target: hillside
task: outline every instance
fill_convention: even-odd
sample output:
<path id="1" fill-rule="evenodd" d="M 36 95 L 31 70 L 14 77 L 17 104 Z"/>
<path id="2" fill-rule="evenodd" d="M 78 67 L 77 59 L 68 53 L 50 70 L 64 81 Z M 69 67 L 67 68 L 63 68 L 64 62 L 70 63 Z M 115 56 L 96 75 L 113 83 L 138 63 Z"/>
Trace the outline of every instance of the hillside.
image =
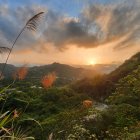
<path id="1" fill-rule="evenodd" d="M 29 68 L 27 79 L 21 80 L 17 80 L 9 89 L 4 92 L 8 95 L 7 101 L 5 105 L 5 110 L 13 110 L 15 109 L 21 112 L 25 110 L 22 117 L 29 118 L 33 118 L 41 123 L 43 129 L 41 134 L 40 132 L 40 128 L 33 123 L 24 121 L 23 124 L 21 124 L 24 129 L 28 129 L 30 134 L 36 138 L 40 140 L 47 137 L 53 132 L 53 139 L 64 139 L 68 140 L 69 136 L 79 133 L 81 134 L 81 130 L 87 130 L 88 133 L 84 133 L 84 137 L 90 137 L 89 135 L 93 134 L 94 138 L 101 140 L 106 138 L 107 140 L 112 139 L 126 139 L 128 136 L 131 140 L 135 140 L 137 136 L 139 140 L 140 129 L 139 125 L 140 119 L 140 109 L 139 111 L 140 105 L 140 81 L 139 83 L 140 76 L 140 72 L 139 61 L 140 53 L 137 53 L 128 60 L 114 71 L 107 75 L 97 75 L 93 78 L 94 77 L 87 77 L 77 81 L 72 84 L 71 86 L 57 87 L 56 88 L 54 84 L 51 88 L 46 89 L 41 85 L 36 85 L 33 83 L 33 77 L 38 78 L 49 72 L 55 71 L 61 78 L 71 78 L 74 76 L 78 78 L 80 77 L 80 73 L 86 72 L 90 75 L 87 70 L 80 68 L 75 68 L 67 65 L 55 63 L 49 65 L 34 67 Z M 86 100 L 93 101 L 94 105 L 90 108 L 84 108 L 83 101 Z M 10 65 L 6 68 L 17 68 Z M 106 107 L 103 109 L 99 109 L 104 105 Z M 30 77 L 32 81 L 27 81 Z M 6 83 L 5 86 L 9 84 Z"/>
<path id="2" fill-rule="evenodd" d="M 33 78 L 35 77 L 39 78 L 50 72 L 55 72 L 58 78 L 65 78 L 70 79 L 72 80 L 81 78 L 90 75 L 88 74 L 93 75 L 91 74 L 95 73 L 95 71 L 83 69 L 84 68 L 77 68 L 64 64 L 56 63 L 52 63 L 52 64 L 41 66 L 35 66 L 30 68 L 29 71 L 27 78 L 29 75 L 29 78 Z"/>
<path id="3" fill-rule="evenodd" d="M 78 81 L 71 86 L 78 92 L 82 92 L 85 93 L 89 95 L 93 98 L 97 100 L 102 100 L 107 97 L 114 91 L 116 83 L 121 79 L 128 75 L 130 73 L 134 70 L 137 69 L 140 64 L 140 52 L 136 54 L 129 59 L 127 60 L 115 70 L 109 74 L 107 75 L 95 76 L 97 77 L 91 78 L 86 78 Z"/>
<path id="4" fill-rule="evenodd" d="M 99 73 L 104 74 L 108 74 L 113 71 L 117 68 L 119 67 L 120 63 L 112 63 L 110 64 L 102 64 L 88 65 L 79 65 L 76 67 L 80 67 L 85 69 L 97 71 Z"/>
<path id="5" fill-rule="evenodd" d="M 96 71 L 92 70 L 90 70 L 82 68 L 77 68 L 64 64 L 57 63 L 53 63 L 48 65 L 38 66 L 28 67 L 28 73 L 25 80 L 30 81 L 37 83 L 35 82 L 40 82 L 41 78 L 47 74 L 53 72 L 55 72 L 57 77 L 57 80 L 56 85 L 64 85 L 69 83 L 73 81 L 81 79 L 85 77 L 94 77 L 97 73 Z M 11 78 L 13 74 L 19 67 L 17 67 L 13 65 L 7 64 L 4 73 L 5 79 Z M 4 64 L 0 64 L 0 70 L 2 70 Z"/>
<path id="6" fill-rule="evenodd" d="M 130 73 L 134 70 L 137 69 L 138 65 L 140 65 L 140 52 L 137 53 L 131 57 L 131 58 L 127 60 L 115 70 L 108 75 L 109 79 L 113 82 L 117 82 L 119 79 L 124 77 Z"/>
<path id="7" fill-rule="evenodd" d="M 12 74 L 16 71 L 17 67 L 13 65 L 9 64 L 7 64 L 4 71 L 4 75 L 7 79 L 7 77 L 11 77 Z M 0 65 L 0 71 L 2 71 L 4 66 L 4 64 L 2 62 Z"/>
<path id="8" fill-rule="evenodd" d="M 10 93 L 7 99 L 7 102 L 5 106 L 5 110 L 13 110 L 15 109 L 20 110 L 26 108 L 26 110 L 23 114 L 24 117 L 30 117 L 35 119 L 40 122 L 43 128 L 42 134 L 40 132 L 40 128 L 33 123 L 24 121 L 22 125 L 24 129 L 28 129 L 31 135 L 34 135 L 37 139 L 42 140 L 42 135 L 48 138 L 53 131 L 53 139 L 64 139 L 69 140 L 68 138 L 71 134 L 75 135 L 75 131 L 81 134 L 81 130 L 87 130 L 88 133 L 84 133 L 84 137 L 90 137 L 89 135 L 93 134 L 94 138 L 101 140 L 105 138 L 108 140 L 111 139 L 124 139 L 128 136 L 131 140 L 135 140 L 135 136 L 139 138 L 140 130 L 139 125 L 140 119 L 140 93 L 140 81 L 139 83 L 140 75 L 140 67 L 135 69 L 139 64 L 138 62 L 140 53 L 138 53 L 132 57 L 123 64 L 117 69 L 115 71 L 108 75 L 98 75 L 93 78 L 85 78 L 73 84 L 74 89 L 70 86 L 58 87 L 53 86 L 47 89 L 37 86 L 33 86 L 33 81 L 27 82 L 26 80 L 20 81 L 17 80 L 12 87 L 7 90 L 6 93 Z M 36 75 L 38 77 L 47 71 L 47 72 L 57 70 L 56 72 L 61 74 L 61 68 L 67 70 L 65 74 L 59 76 L 67 76 L 67 74 L 71 73 L 70 79 L 75 73 L 76 75 L 77 69 L 70 66 L 54 63 L 54 64 L 38 67 L 33 67 L 29 69 L 28 78 Z M 84 108 L 82 104 L 84 100 L 92 100 L 95 104 L 90 108 Z M 115 81 L 116 82 L 108 81 L 113 77 L 112 74 L 113 73 L 115 78 L 119 80 L 119 82 Z M 103 105 L 107 107 L 103 109 L 100 109 Z M 80 73 L 83 69 L 78 69 Z M 117 82 L 117 88 L 114 86 Z M 130 69 L 124 69 L 127 67 Z M 127 73 L 122 72 L 126 71 Z M 28 103 L 28 107 L 26 107 Z M 124 74 L 120 75 L 122 73 Z"/>

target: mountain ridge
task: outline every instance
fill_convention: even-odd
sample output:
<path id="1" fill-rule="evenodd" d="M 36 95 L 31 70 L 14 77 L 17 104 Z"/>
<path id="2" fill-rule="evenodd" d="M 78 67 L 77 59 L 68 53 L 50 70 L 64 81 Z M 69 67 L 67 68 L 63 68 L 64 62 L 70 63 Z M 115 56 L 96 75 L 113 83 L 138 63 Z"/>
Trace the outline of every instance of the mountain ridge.
<path id="1" fill-rule="evenodd" d="M 85 68 L 76 68 L 72 66 L 64 64 L 56 63 L 57 62 L 47 65 L 40 66 L 36 66 L 28 67 L 27 65 L 28 72 L 26 77 L 25 80 L 30 81 L 37 82 L 41 80 L 41 78 L 49 73 L 54 72 L 56 73 L 58 83 L 62 84 L 63 85 L 68 84 L 73 81 L 76 80 L 81 79 L 85 77 L 94 77 L 97 73 L 96 71 L 84 69 Z M 20 67 L 9 64 L 7 64 L 3 75 L 4 75 L 5 79 L 11 79 L 13 74 L 17 71 Z M 4 65 L 4 63 L 2 63 L 1 62 L 0 67 L 1 72 Z"/>

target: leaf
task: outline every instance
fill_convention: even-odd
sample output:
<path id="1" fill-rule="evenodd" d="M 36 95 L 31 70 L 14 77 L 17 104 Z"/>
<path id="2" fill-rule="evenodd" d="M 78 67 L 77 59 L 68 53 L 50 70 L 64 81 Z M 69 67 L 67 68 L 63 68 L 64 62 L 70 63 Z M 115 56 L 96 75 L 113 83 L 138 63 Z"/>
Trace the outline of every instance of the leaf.
<path id="1" fill-rule="evenodd" d="M 41 129 L 42 131 L 43 129 L 40 123 L 38 123 L 40 122 L 32 118 L 26 118 L 28 119 L 24 119 L 20 121 L 34 121 Z"/>
<path id="2" fill-rule="evenodd" d="M 10 118 L 11 114 L 10 114 L 6 116 L 5 117 L 1 122 L 0 120 L 0 128 L 1 128 L 6 124 L 8 123 Z"/>
<path id="3" fill-rule="evenodd" d="M 13 136 L 0 136 L 0 138 L 9 138 L 13 140 L 13 139 L 16 140 L 20 140 L 20 138 Z M 35 140 L 35 138 L 33 137 L 26 137 L 22 139 L 26 140 Z"/>
<path id="4" fill-rule="evenodd" d="M 11 134 L 6 128 L 2 127 L 2 130 L 6 132 L 7 134 L 11 135 Z"/>
<path id="5" fill-rule="evenodd" d="M 10 111 L 7 111 L 1 115 L 0 118 L 1 119 L 7 115 Z"/>
<path id="6" fill-rule="evenodd" d="M 1 94 L 5 91 L 14 84 L 12 83 L 0 91 L 0 95 Z"/>

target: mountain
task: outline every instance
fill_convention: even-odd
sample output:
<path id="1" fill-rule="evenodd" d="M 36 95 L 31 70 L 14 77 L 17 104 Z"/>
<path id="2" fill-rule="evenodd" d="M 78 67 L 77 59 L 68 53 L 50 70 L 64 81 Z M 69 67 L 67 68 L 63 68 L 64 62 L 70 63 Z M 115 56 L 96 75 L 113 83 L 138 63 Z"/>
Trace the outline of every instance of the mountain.
<path id="1" fill-rule="evenodd" d="M 13 65 L 9 64 L 7 64 L 4 71 L 4 76 L 7 77 L 11 77 L 11 76 L 17 69 L 17 67 Z M 2 72 L 4 67 L 4 63 L 1 63 L 0 66 L 0 72 Z"/>
<path id="2" fill-rule="evenodd" d="M 112 72 L 108 74 L 92 78 L 85 78 L 76 82 L 72 86 L 76 91 L 81 93 L 85 93 L 89 95 L 96 100 L 100 100 L 105 98 L 107 97 L 114 92 L 116 85 L 120 79 L 124 78 L 126 76 L 133 71 L 137 69 L 140 64 L 140 52 L 139 52 L 133 56 L 129 59 L 127 60 L 115 70 Z"/>
<path id="3" fill-rule="evenodd" d="M 55 72 L 57 76 L 58 77 L 72 79 L 77 79 L 87 76 L 87 77 L 91 75 L 94 75 L 95 73 L 95 71 L 91 70 L 87 70 L 83 68 L 77 68 L 64 64 L 56 63 L 52 63 L 52 64 L 41 66 L 35 66 L 30 68 L 29 71 L 28 76 L 33 78 L 34 77 L 41 77 L 48 73 L 53 72 Z"/>
<path id="4" fill-rule="evenodd" d="M 75 68 L 75 67 L 64 64 L 57 63 L 53 63 L 48 65 L 38 66 L 28 67 L 28 73 L 26 77 L 26 80 L 35 82 L 40 81 L 43 76 L 49 73 L 54 72 L 55 72 L 57 77 L 57 82 L 58 80 L 59 84 L 66 84 L 71 82 L 75 80 L 81 79 L 85 77 L 95 77 L 93 76 L 97 74 L 97 72 L 93 70 L 90 70 L 82 68 Z M 5 78 L 11 78 L 12 74 L 20 67 L 17 67 L 13 65 L 7 64 L 4 73 Z M 1 71 L 4 65 L 5 64 L 0 64 Z"/>
<path id="5" fill-rule="evenodd" d="M 57 82 L 61 85 L 67 84 L 73 81 L 79 80 L 77 84 L 74 86 L 78 86 L 78 89 L 83 92 L 87 92 L 87 86 L 88 88 L 88 93 L 90 90 L 91 94 L 93 92 L 95 92 L 93 87 L 92 89 L 93 83 L 94 85 L 95 86 L 100 88 L 95 89 L 100 92 L 101 88 L 105 90 L 102 90 L 102 94 L 107 91 L 104 89 L 107 87 L 108 89 L 106 90 L 110 90 L 109 86 L 110 87 L 113 87 L 117 82 L 120 79 L 124 77 L 138 67 L 139 64 L 140 66 L 140 52 L 136 54 L 129 59 L 124 62 L 123 64 L 118 67 L 118 65 L 114 64 L 107 65 L 103 64 L 99 64 L 94 66 L 76 67 L 64 64 L 57 63 L 53 63 L 48 65 L 38 66 L 29 67 L 28 70 L 28 74 L 26 79 L 30 81 L 40 81 L 43 76 L 51 72 L 55 72 L 57 76 Z M 16 71 L 18 67 L 9 64 L 8 63 L 4 72 L 5 77 L 8 78 Z M 95 84 L 95 77 L 97 75 L 99 75 L 99 73 L 106 73 L 111 72 L 109 71 L 113 71 L 112 72 L 103 76 L 102 75 L 96 84 Z M 0 69 L 1 71 L 4 64 L 0 64 Z M 86 76 L 86 81 L 85 79 L 80 81 L 80 79 L 85 78 Z M 111 70 L 116 69 L 114 71 Z"/>
<path id="6" fill-rule="evenodd" d="M 121 63 L 114 63 L 110 64 L 102 64 L 88 65 L 79 65 L 76 67 L 80 67 L 85 69 L 97 71 L 99 73 L 103 74 L 107 74 L 115 70 L 120 64 Z"/>

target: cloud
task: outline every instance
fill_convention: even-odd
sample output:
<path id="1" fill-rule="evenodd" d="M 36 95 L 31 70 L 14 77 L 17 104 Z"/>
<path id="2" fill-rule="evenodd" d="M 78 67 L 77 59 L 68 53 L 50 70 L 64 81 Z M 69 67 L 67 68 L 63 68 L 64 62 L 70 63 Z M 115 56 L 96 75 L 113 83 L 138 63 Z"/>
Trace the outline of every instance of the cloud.
<path id="1" fill-rule="evenodd" d="M 51 18 L 52 13 L 48 13 L 48 15 L 51 19 L 51 20 L 48 24 L 48 28 L 44 33 L 45 40 L 51 42 L 57 47 L 63 48 L 69 45 L 76 45 L 77 47 L 94 48 L 99 46 L 103 44 L 109 43 L 113 41 L 118 39 L 118 40 L 127 36 L 127 38 L 126 38 L 114 46 L 114 48 L 118 48 L 128 47 L 134 44 L 139 41 L 140 29 L 140 4 L 138 1 L 134 1 L 134 3 L 123 3 L 115 5 L 116 4 L 110 5 L 91 5 L 84 9 L 79 17 L 79 19 L 75 21 L 76 20 L 70 20 L 69 22 L 65 22 L 61 19 L 65 18 L 60 16 L 55 16 L 55 12 L 54 14 Z"/>
<path id="2" fill-rule="evenodd" d="M 5 42 L 9 42 L 7 44 L 11 44 L 14 40 L 19 32 L 25 24 L 27 20 L 39 11 L 44 10 L 48 9 L 48 13 L 45 15 L 44 22 L 40 27 L 43 31 L 40 35 L 40 37 L 35 41 L 36 38 L 28 32 L 24 32 L 24 33 L 16 45 L 19 46 L 15 49 L 23 49 L 30 48 L 36 51 L 40 52 L 45 49 L 45 45 L 48 44 L 62 50 L 73 45 L 78 47 L 89 48 L 95 48 L 111 42 L 118 41 L 114 46 L 115 49 L 119 49 L 129 47 L 139 42 L 140 28 L 140 4 L 138 0 L 134 0 L 133 3 L 128 0 L 128 2 L 124 3 L 115 4 L 115 2 L 111 5 L 107 4 L 103 5 L 104 4 L 91 4 L 83 9 L 82 8 L 78 17 L 73 17 L 69 15 L 64 14 L 54 11 L 54 9 L 50 9 L 46 6 L 40 5 L 41 6 L 33 5 L 29 5 L 19 6 L 13 9 L 7 5 L 1 5 L 0 8 L 0 44 L 6 44 Z"/>

